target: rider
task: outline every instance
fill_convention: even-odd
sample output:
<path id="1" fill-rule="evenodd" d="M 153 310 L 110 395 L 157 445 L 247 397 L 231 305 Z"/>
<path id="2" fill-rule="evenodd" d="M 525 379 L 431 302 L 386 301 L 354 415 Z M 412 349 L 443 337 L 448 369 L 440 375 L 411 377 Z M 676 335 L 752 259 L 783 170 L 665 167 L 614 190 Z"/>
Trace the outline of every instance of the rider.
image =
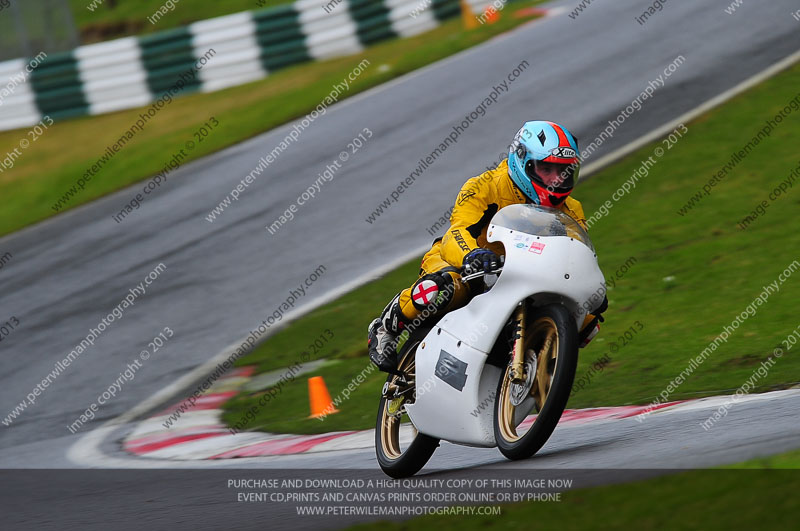
<path id="1" fill-rule="evenodd" d="M 492 217 L 501 209 L 512 204 L 531 203 L 559 209 L 570 216 L 586 230 L 586 220 L 581 204 L 569 196 L 578 178 L 580 162 L 576 138 L 564 127 L 550 121 L 527 121 L 517 133 L 509 149 L 508 156 L 497 167 L 467 181 L 459 192 L 450 220 L 451 224 L 444 236 L 435 240 L 431 248 L 423 257 L 419 277 L 413 285 L 397 294 L 368 328 L 368 349 L 370 359 L 383 371 L 393 371 L 397 365 L 396 342 L 402 330 L 438 319 L 446 313 L 465 305 L 470 295 L 468 285 L 461 280 L 460 269 L 465 265 L 488 272 L 498 269 L 503 248 L 500 242 L 488 243 L 486 237 L 487 228 Z M 595 314 L 601 313 L 608 304 L 605 300 Z M 584 342 L 584 346 L 596 333 L 595 329 Z M 588 316 L 585 326 L 592 320 Z"/>

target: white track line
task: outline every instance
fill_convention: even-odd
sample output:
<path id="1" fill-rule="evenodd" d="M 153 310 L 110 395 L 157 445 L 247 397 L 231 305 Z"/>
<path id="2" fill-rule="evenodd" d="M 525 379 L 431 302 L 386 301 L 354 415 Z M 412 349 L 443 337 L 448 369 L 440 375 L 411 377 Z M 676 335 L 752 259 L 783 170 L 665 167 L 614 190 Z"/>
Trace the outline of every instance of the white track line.
<path id="1" fill-rule="evenodd" d="M 783 70 L 788 68 L 800 60 L 800 50 L 749 78 L 728 90 L 712 98 L 699 106 L 692 109 L 675 119 L 663 125 L 634 141 L 604 156 L 582 169 L 582 173 L 586 172 L 587 176 L 612 163 L 672 131 L 677 125 L 690 121 L 717 106 L 729 100 Z"/>
<path id="2" fill-rule="evenodd" d="M 215 366 L 230 356 L 247 337 L 243 337 L 226 348 L 206 362 L 120 416 L 110 420 L 81 438 L 69 448 L 66 456 L 76 464 L 93 467 L 102 466 L 124 468 L 167 468 L 181 466 L 173 461 L 141 460 L 137 458 L 113 458 L 103 453 L 99 446 L 107 436 L 121 425 L 132 421 L 145 412 L 158 406 L 212 371 Z M 587 176 L 605 166 L 625 156 L 674 129 L 676 125 L 689 121 L 745 91 L 753 86 L 800 61 L 800 50 L 713 98 L 636 140 L 623 146 L 586 167 Z M 278 331 L 289 323 L 310 311 L 335 299 L 360 285 L 387 273 L 428 250 L 426 245 L 372 271 L 287 314 L 282 326 L 273 329 L 272 334 Z M 415 75 L 406 75 L 389 83 L 410 79 Z M 355 96 L 364 97 L 384 85 Z M 271 333 L 264 336 L 258 344 L 270 337 Z M 198 465 L 186 462 L 187 467 Z M 349 97 L 344 103 L 353 100 Z M 432 68 L 440 63 L 425 68 Z M 213 463 L 203 463 L 207 466 Z"/>

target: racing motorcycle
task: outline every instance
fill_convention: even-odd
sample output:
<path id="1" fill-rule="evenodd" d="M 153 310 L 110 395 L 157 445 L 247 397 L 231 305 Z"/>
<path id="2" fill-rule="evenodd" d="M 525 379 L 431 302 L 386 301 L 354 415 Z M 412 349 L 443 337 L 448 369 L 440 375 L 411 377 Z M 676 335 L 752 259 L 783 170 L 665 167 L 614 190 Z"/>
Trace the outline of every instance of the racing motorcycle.
<path id="1" fill-rule="evenodd" d="M 605 280 L 588 234 L 573 218 L 558 210 L 541 206 L 517 204 L 505 207 L 493 216 L 487 231 L 488 242 L 502 242 L 506 258 L 498 271 L 489 274 L 462 269 L 462 280 L 474 287 L 477 281 L 484 290 L 465 306 L 446 315 L 436 323 L 406 332 L 403 343 L 398 345 L 398 370 L 384 384 L 376 421 L 375 442 L 378 463 L 386 474 L 397 479 L 413 475 L 425 465 L 442 440 L 473 447 L 498 447 L 502 454 L 512 460 L 530 458 L 545 444 L 557 425 L 569 398 L 576 370 L 579 346 L 596 332 L 598 317 L 590 314 L 599 307 L 605 294 Z"/>

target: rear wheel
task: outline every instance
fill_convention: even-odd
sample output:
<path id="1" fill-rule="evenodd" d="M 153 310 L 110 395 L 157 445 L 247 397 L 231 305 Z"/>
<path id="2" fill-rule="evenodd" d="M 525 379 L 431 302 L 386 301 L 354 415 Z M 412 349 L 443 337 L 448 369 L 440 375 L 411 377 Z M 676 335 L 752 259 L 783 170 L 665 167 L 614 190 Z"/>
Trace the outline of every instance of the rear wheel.
<path id="1" fill-rule="evenodd" d="M 390 374 L 384 387 L 384 392 L 379 404 L 375 435 L 375 442 L 377 459 L 382 470 L 392 478 L 401 478 L 412 476 L 426 464 L 439 444 L 439 439 L 419 433 L 410 421 L 405 410 L 406 404 L 413 403 L 416 397 L 415 372 L 415 355 L 419 341 L 409 339 L 399 354 L 400 363 L 397 368 L 407 376 L 403 378 Z"/>
<path id="2" fill-rule="evenodd" d="M 575 376 L 578 354 L 578 339 L 574 318 L 564 306 L 554 304 L 535 309 L 530 315 L 525 326 L 523 376 L 517 380 L 512 379 L 511 361 L 507 366 L 497 388 L 494 421 L 494 434 L 500 451 L 509 459 L 525 459 L 535 454 L 546 442 L 555 428 L 566 406 Z M 535 413 L 535 419 L 527 418 Z"/>

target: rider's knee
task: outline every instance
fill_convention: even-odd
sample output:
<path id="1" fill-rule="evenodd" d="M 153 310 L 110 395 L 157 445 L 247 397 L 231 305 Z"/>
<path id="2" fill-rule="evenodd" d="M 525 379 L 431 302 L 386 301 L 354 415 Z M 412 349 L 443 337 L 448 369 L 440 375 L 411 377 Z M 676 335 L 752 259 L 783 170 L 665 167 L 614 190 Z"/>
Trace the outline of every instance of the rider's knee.
<path id="1" fill-rule="evenodd" d="M 446 272 L 434 272 L 421 277 L 412 285 L 411 298 L 412 303 L 415 309 L 420 312 L 428 311 L 429 312 L 438 313 L 447 308 L 452 300 L 456 289 L 456 285 L 451 275 Z"/>
<path id="2" fill-rule="evenodd" d="M 450 311 L 462 306 L 468 301 L 469 295 L 468 286 L 462 282 L 459 274 L 445 269 L 426 274 L 417 279 L 412 286 L 394 297 L 384 310 L 382 314 L 381 321 L 387 330 L 396 333 L 402 330 L 412 323 L 416 325 L 428 322 L 430 318 L 437 318 Z"/>

